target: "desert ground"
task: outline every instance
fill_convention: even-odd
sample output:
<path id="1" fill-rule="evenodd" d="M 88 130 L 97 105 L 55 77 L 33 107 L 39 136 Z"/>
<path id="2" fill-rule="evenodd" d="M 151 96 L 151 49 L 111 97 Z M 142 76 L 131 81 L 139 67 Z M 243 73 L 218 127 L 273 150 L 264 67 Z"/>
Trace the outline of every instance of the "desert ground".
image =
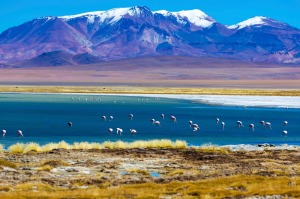
<path id="1" fill-rule="evenodd" d="M 101 62 L 96 64 L 71 66 L 40 66 L 33 63 L 25 63 L 19 66 L 0 68 L 0 84 L 5 85 L 49 85 L 56 86 L 60 85 L 69 86 L 120 86 L 151 87 L 171 87 L 204 88 L 242 88 L 273 89 L 300 89 L 300 67 L 297 65 L 285 65 L 245 62 L 234 60 L 210 58 L 180 57 L 170 57 L 146 57 L 106 62 Z"/>

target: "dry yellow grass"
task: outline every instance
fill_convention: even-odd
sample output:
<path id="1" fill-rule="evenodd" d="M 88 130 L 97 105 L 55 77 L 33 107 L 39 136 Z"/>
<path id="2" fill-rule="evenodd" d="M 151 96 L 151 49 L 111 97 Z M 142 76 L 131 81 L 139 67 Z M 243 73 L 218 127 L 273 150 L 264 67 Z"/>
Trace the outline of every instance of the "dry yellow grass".
<path id="1" fill-rule="evenodd" d="M 81 86 L 17 86 L 19 87 L 11 86 L 0 86 L 0 92 L 29 92 L 52 93 L 92 93 L 103 94 L 107 93 L 116 94 L 201 94 L 224 95 L 252 95 L 275 96 L 300 96 L 300 89 L 244 89 L 222 88 L 204 88 L 188 87 L 184 88 L 174 87 L 116 87 L 103 87 L 91 86 L 87 87 Z"/>
<path id="2" fill-rule="evenodd" d="M 23 143 L 16 143 L 18 144 L 11 145 L 8 149 L 9 152 L 12 153 L 23 153 L 23 150 L 25 146 Z"/>
<path id="3" fill-rule="evenodd" d="M 92 145 L 90 143 L 86 142 L 75 142 L 75 144 L 74 142 L 72 146 L 71 144 L 68 148 L 69 149 L 80 149 L 87 150 L 92 149 Z"/>
<path id="4" fill-rule="evenodd" d="M 17 165 L 15 163 L 5 160 L 1 158 L 0 159 L 0 166 L 3 166 L 13 168 L 17 168 Z"/>
<path id="5" fill-rule="evenodd" d="M 179 169 L 175 170 L 170 171 L 172 172 L 167 173 L 167 176 L 183 175 L 185 172 L 185 170 Z"/>
<path id="6" fill-rule="evenodd" d="M 39 144 L 35 143 L 29 143 L 27 144 L 19 143 L 12 145 L 8 148 L 8 152 L 13 153 L 17 153 L 40 152 L 48 152 L 54 149 L 80 149 L 84 150 L 95 149 L 102 149 L 106 148 L 111 149 L 119 149 L 142 148 L 178 148 L 182 149 L 187 147 L 187 142 L 178 140 L 174 142 L 170 140 L 164 139 L 160 139 L 162 140 L 139 141 L 135 141 L 130 143 L 128 142 L 119 141 L 113 142 L 107 141 L 101 144 L 102 143 L 76 142 L 72 144 L 69 144 L 63 141 L 58 143 L 51 143 L 41 146 Z"/>
<path id="7" fill-rule="evenodd" d="M 60 141 L 62 142 L 57 143 L 57 148 L 68 149 L 72 148 L 71 147 L 69 144 L 64 141 Z"/>
<path id="8" fill-rule="evenodd" d="M 147 176 L 150 176 L 150 173 L 148 171 L 139 169 L 133 169 L 135 168 L 127 170 L 128 173 L 135 173 Z"/>
<path id="9" fill-rule="evenodd" d="M 208 152 L 217 153 L 228 154 L 230 151 L 230 149 L 225 147 L 222 147 L 210 144 L 209 142 L 208 144 L 204 144 L 202 145 L 198 148 L 197 149 L 203 152 Z"/>
<path id="10" fill-rule="evenodd" d="M 1 193 L 0 198 L 37 198 L 131 198 L 162 198 L 166 197 L 179 198 L 220 198 L 228 196 L 241 198 L 249 196 L 256 196 L 279 195 L 286 197 L 296 198 L 300 197 L 300 177 L 296 177 L 292 179 L 285 177 L 276 177 L 276 178 L 257 176 L 245 176 L 241 175 L 237 176 L 219 178 L 203 180 L 195 182 L 173 182 L 165 184 L 161 184 L 149 183 L 133 185 L 126 185 L 108 188 L 97 188 L 93 187 L 88 189 L 66 190 L 39 183 L 28 183 L 15 186 L 13 191 L 5 190 L 10 192 L 5 192 Z M 1 190 L 5 189 L 0 187 Z"/>
<path id="11" fill-rule="evenodd" d="M 0 153 L 3 152 L 4 147 L 2 146 L 4 145 L 0 144 Z"/>
<path id="12" fill-rule="evenodd" d="M 37 170 L 40 171 L 48 171 L 46 172 L 52 171 L 50 170 L 54 168 L 53 167 L 49 165 L 45 165 L 41 167 L 38 167 Z"/>
<path id="13" fill-rule="evenodd" d="M 22 153 L 23 151 L 23 153 L 34 152 L 40 152 L 41 150 L 41 148 L 39 144 L 35 143 L 31 143 L 33 142 L 29 143 L 25 145 L 24 146 Z"/>
<path id="14" fill-rule="evenodd" d="M 70 165 L 66 162 L 62 160 L 48 160 L 41 165 L 43 166 L 49 166 L 53 167 L 64 166 L 68 166 Z"/>

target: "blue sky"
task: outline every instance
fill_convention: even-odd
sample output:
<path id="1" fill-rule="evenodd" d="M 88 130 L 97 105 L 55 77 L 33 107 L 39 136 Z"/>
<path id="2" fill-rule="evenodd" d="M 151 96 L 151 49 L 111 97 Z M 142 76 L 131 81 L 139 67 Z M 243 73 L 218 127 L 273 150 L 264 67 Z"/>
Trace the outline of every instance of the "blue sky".
<path id="1" fill-rule="evenodd" d="M 137 5 L 144 5 L 148 7 L 153 11 L 163 9 L 171 11 L 187 10 L 196 8 L 201 10 L 219 22 L 224 24 L 231 25 L 247 19 L 254 16 L 267 16 L 287 23 L 300 29 L 300 14 L 299 10 L 300 6 L 300 0 L 9 0 L 0 2 L 0 33 L 10 27 L 18 25 L 38 17 L 47 16 L 60 16 L 92 11 L 103 10 L 120 7 L 129 7 Z"/>

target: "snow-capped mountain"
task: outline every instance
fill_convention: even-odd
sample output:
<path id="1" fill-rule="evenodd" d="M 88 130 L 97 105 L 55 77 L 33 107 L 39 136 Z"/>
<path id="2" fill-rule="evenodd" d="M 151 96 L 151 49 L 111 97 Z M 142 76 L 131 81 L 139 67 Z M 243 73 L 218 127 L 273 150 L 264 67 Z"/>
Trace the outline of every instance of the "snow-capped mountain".
<path id="1" fill-rule="evenodd" d="M 268 26 L 278 28 L 285 28 L 289 26 L 288 24 L 281 22 L 275 20 L 267 17 L 260 16 L 256 16 L 241 22 L 235 25 L 228 26 L 229 29 L 241 29 L 247 27 L 257 27 Z"/>
<path id="2" fill-rule="evenodd" d="M 212 24 L 216 22 L 215 20 L 207 15 L 203 12 L 197 9 L 193 9 L 195 10 L 186 10 L 178 12 L 170 12 L 165 10 L 155 11 L 154 14 L 161 14 L 166 17 L 171 17 L 169 16 L 175 17 L 178 23 L 187 24 L 185 23 L 190 23 L 198 27 L 206 28 L 211 26 Z"/>
<path id="3" fill-rule="evenodd" d="M 0 63 L 7 64 L 34 58 L 35 62 L 47 59 L 52 60 L 50 65 L 57 65 L 66 63 L 71 64 L 93 63 L 103 60 L 110 60 L 144 56 L 174 55 L 201 56 L 219 57 L 244 60 L 283 63 L 300 63 L 300 30 L 289 25 L 266 17 L 255 17 L 231 26 L 226 26 L 218 22 L 200 10 L 192 10 L 173 12 L 162 10 L 153 12 L 145 6 L 136 6 L 129 8 L 118 8 L 105 11 L 91 12 L 68 16 L 38 18 L 7 30 L 0 35 Z M 55 57 L 61 57 L 57 63 L 53 61 Z M 64 57 L 68 57 L 68 62 L 64 61 Z M 75 57 L 72 61 L 70 57 Z"/>
<path id="4" fill-rule="evenodd" d="M 100 24 L 112 24 L 117 22 L 121 19 L 125 17 L 137 17 L 141 18 L 143 17 L 147 17 L 147 15 L 152 15 L 152 13 L 147 7 L 135 6 L 136 7 L 128 8 L 117 8 L 106 11 L 100 11 L 90 12 L 74 15 L 57 17 L 64 20 L 68 22 L 68 21 L 80 18 L 87 18 L 89 24 L 91 24 L 95 23 L 95 21 Z"/>

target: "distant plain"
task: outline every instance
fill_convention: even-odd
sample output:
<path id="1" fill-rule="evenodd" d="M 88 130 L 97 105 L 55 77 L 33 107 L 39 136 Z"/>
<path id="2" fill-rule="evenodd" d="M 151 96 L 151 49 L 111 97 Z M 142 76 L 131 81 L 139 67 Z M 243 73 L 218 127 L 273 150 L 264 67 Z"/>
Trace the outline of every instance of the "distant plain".
<path id="1" fill-rule="evenodd" d="M 236 88 L 259 89 L 300 89 L 300 66 L 296 65 L 284 65 L 265 63 L 257 63 L 217 58 L 202 58 L 179 56 L 164 56 L 160 57 L 145 57 L 95 63 L 96 64 L 83 65 L 51 66 L 52 63 L 60 60 L 46 60 L 40 65 L 34 62 L 13 66 L 0 68 L 0 85 L 13 85 L 76 86 L 117 86 L 154 87 L 158 87 L 219 88 Z"/>

